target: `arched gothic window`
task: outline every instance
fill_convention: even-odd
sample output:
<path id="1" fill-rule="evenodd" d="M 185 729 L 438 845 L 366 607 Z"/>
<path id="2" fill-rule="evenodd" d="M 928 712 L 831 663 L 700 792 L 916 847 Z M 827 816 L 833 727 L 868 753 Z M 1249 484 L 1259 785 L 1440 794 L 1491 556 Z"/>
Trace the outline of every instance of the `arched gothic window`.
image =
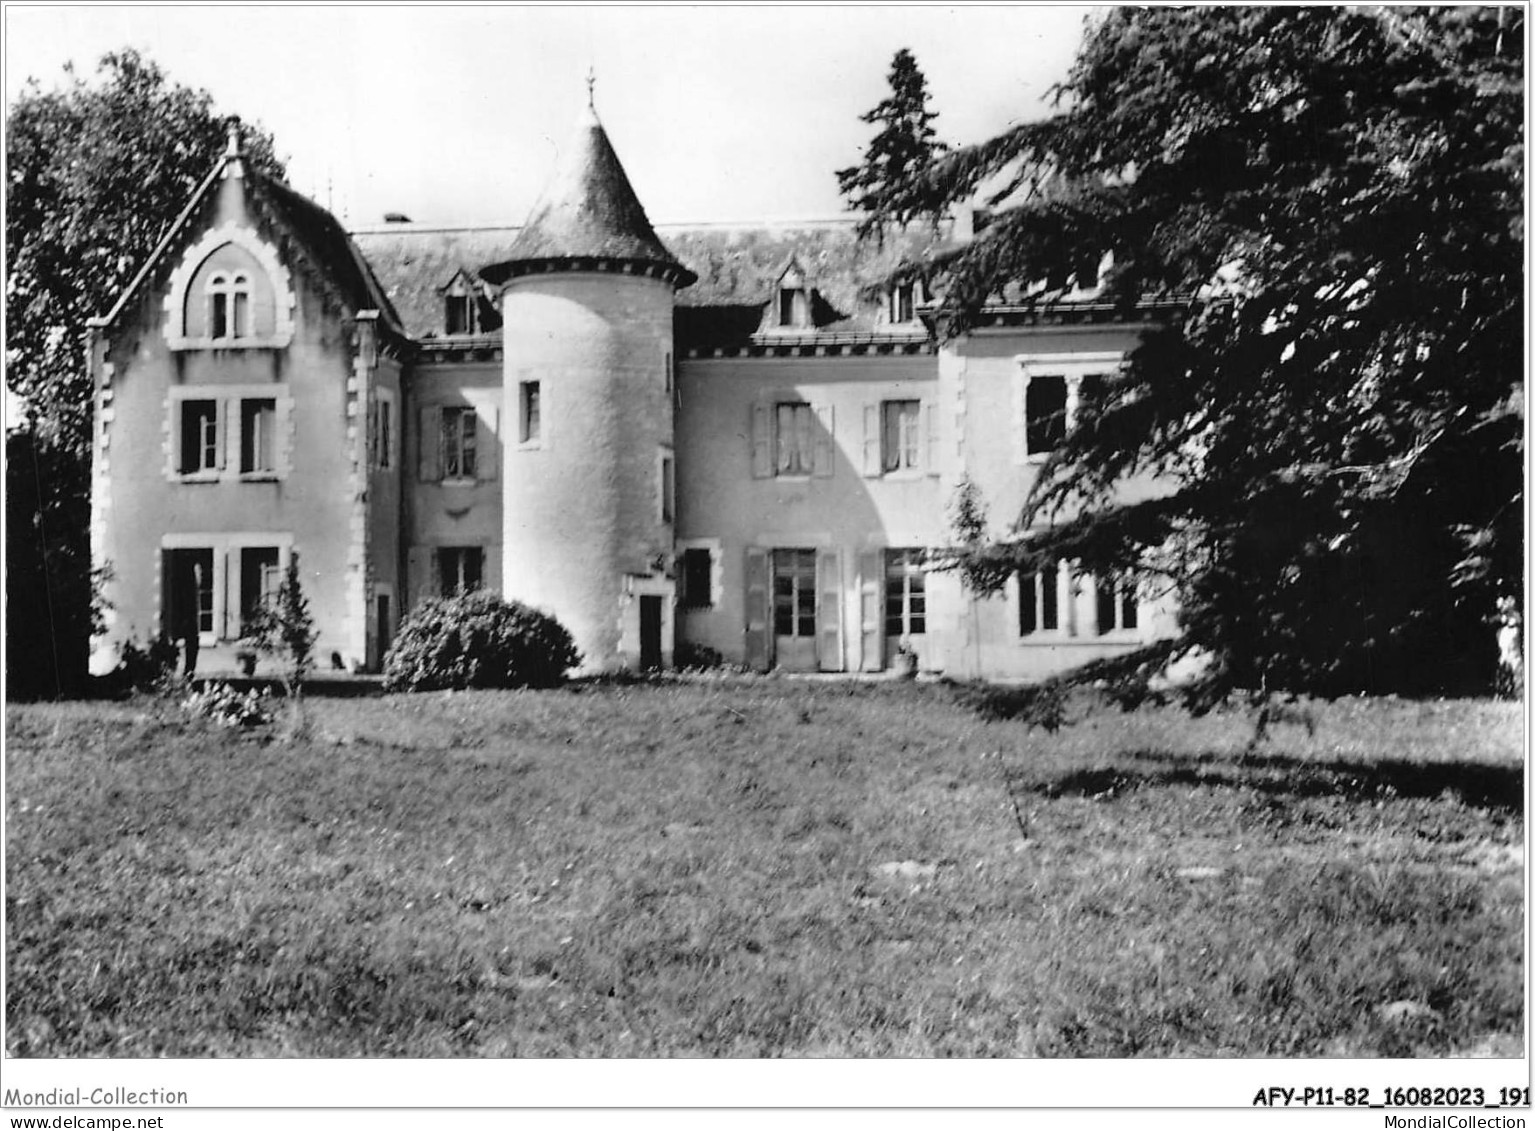
<path id="1" fill-rule="evenodd" d="M 209 308 L 208 324 L 210 337 L 215 340 L 245 338 L 251 336 L 251 300 L 252 288 L 249 275 L 243 272 L 230 275 L 220 272 L 211 276 L 207 285 Z"/>

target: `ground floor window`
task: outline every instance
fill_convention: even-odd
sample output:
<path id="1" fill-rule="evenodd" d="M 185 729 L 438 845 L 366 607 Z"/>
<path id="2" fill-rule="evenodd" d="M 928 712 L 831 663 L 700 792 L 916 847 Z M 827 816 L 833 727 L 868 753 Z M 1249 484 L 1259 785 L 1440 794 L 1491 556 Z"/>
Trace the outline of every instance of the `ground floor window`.
<path id="1" fill-rule="evenodd" d="M 888 640 L 899 640 L 906 637 L 926 634 L 926 606 L 925 575 L 922 567 L 924 552 L 919 549 L 890 549 L 885 552 L 885 635 Z"/>
<path id="2" fill-rule="evenodd" d="M 774 634 L 780 637 L 814 638 L 816 631 L 816 550 L 774 550 L 772 555 Z"/>
<path id="3" fill-rule="evenodd" d="M 1096 588 L 1096 615 L 1097 631 L 1101 635 L 1119 631 L 1132 631 L 1138 628 L 1138 608 L 1134 583 L 1127 579 L 1111 575 L 1099 579 Z"/>
<path id="4" fill-rule="evenodd" d="M 1023 636 L 1056 631 L 1061 627 L 1059 569 L 1053 565 L 1019 575 L 1019 633 Z"/>
<path id="5" fill-rule="evenodd" d="M 259 608 L 275 598 L 281 581 L 278 548 L 274 546 L 264 547 L 243 547 L 240 552 L 240 614 L 242 630 L 248 625 Z"/>
<path id="6" fill-rule="evenodd" d="M 437 569 L 441 596 L 447 597 L 457 596 L 479 589 L 482 583 L 484 550 L 480 547 L 442 547 L 437 550 Z"/>
<path id="7" fill-rule="evenodd" d="M 684 609 L 700 609 L 713 607 L 714 602 L 712 588 L 713 559 L 709 548 L 687 548 L 682 551 L 680 576 L 681 584 L 681 602 Z"/>

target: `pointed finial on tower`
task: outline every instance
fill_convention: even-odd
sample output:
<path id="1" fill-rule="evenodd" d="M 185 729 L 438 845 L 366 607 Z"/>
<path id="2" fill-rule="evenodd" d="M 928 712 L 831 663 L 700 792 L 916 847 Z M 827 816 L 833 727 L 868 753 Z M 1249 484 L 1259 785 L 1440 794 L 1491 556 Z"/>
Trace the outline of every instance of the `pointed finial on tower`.
<path id="1" fill-rule="evenodd" d="M 594 90 L 596 81 L 594 65 L 589 64 L 586 80 L 588 92 L 588 105 L 589 109 L 595 110 Z"/>

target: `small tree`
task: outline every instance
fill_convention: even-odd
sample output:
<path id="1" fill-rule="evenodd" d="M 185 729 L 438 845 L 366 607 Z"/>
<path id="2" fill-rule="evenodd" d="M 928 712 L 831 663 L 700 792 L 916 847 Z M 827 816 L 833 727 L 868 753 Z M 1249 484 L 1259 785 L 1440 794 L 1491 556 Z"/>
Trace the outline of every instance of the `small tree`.
<path id="1" fill-rule="evenodd" d="M 904 48 L 895 53 L 889 78 L 891 94 L 860 119 L 882 127 L 866 149 L 862 163 L 837 171 L 839 189 L 851 209 L 866 214 L 858 229 L 860 237 L 870 234 L 882 235 L 884 221 L 893 221 L 902 227 L 926 209 L 906 209 L 892 201 L 892 190 L 926 169 L 948 147 L 937 139 L 932 123 L 939 115 L 929 109 L 926 80 L 910 50 Z"/>
<path id="2" fill-rule="evenodd" d="M 313 665 L 315 634 L 312 616 L 300 582 L 298 557 L 296 553 L 290 555 L 285 575 L 276 593 L 259 605 L 246 630 L 246 636 L 257 650 L 280 659 L 279 677 L 289 698 L 295 698 L 301 693 L 302 681 Z"/>

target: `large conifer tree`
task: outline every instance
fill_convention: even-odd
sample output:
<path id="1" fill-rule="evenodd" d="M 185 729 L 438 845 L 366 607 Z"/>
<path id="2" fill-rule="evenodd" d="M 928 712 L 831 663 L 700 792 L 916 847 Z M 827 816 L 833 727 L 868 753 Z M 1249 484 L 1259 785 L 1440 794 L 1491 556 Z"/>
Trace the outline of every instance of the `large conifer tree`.
<path id="1" fill-rule="evenodd" d="M 961 332 L 987 298 L 1012 281 L 1058 280 L 1111 252 L 1104 296 L 1127 307 L 1149 297 L 1182 296 L 1189 310 L 1180 324 L 1148 338 L 1119 377 L 1085 393 L 1079 425 L 1047 462 L 1024 509 L 954 556 L 976 589 L 998 588 L 1012 572 L 1064 557 L 1094 571 L 1138 569 L 1145 585 L 1178 591 L 1184 644 L 1208 651 L 1212 663 L 1193 699 L 1206 704 L 1236 688 L 1419 691 L 1485 685 L 1495 660 L 1492 623 L 1499 600 L 1522 602 L 1524 14 L 1520 8 L 1119 8 L 1092 24 L 1051 117 L 958 152 L 873 199 L 888 218 L 941 211 L 989 184 L 996 218 L 977 241 L 937 258 L 946 286 L 941 314 L 950 332 Z M 1157 497 L 1126 502 L 1123 480 L 1148 472 L 1169 486 Z"/>
<path id="2" fill-rule="evenodd" d="M 902 48 L 894 55 L 889 76 L 890 94 L 871 110 L 861 116 L 861 121 L 881 127 L 866 149 L 862 163 L 837 171 L 839 188 L 850 209 L 864 214 L 859 234 L 881 233 L 885 222 L 903 225 L 920 212 L 907 213 L 892 197 L 893 190 L 929 168 L 935 158 L 946 150 L 932 126 L 938 115 L 930 109 L 926 80 L 910 50 Z"/>

